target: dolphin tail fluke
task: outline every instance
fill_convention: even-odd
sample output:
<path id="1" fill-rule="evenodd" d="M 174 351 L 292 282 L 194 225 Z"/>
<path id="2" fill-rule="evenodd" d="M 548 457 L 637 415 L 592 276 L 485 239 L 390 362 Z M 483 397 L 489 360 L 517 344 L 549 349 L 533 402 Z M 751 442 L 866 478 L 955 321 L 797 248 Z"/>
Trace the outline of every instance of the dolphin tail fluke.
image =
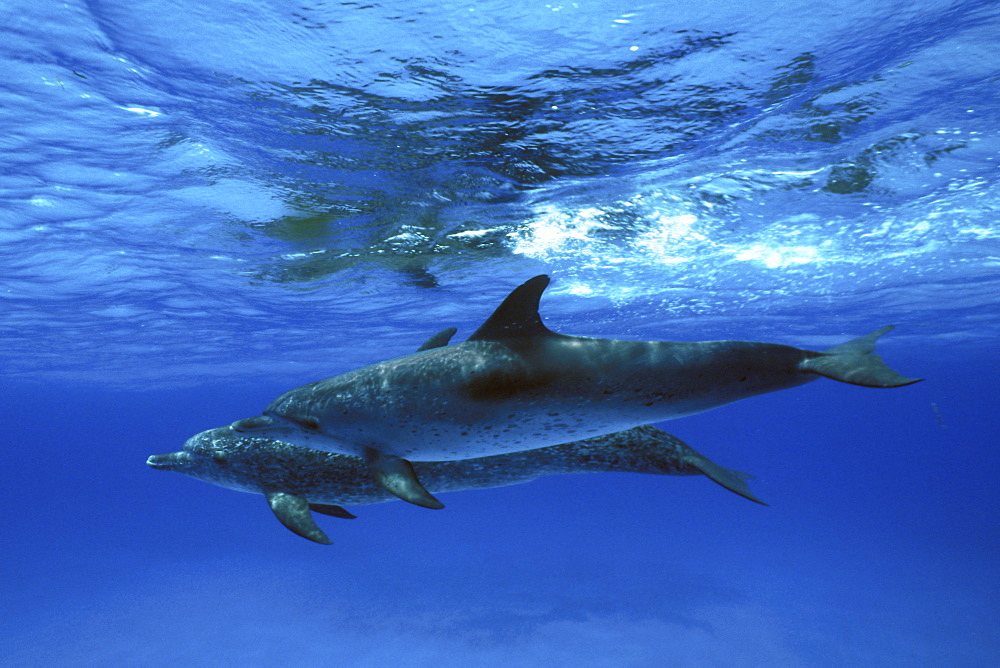
<path id="1" fill-rule="evenodd" d="M 652 425 L 643 425 L 613 435 L 615 456 L 637 456 L 642 462 L 638 467 L 620 466 L 614 470 L 633 470 L 637 472 L 658 473 L 673 475 L 704 475 L 721 486 L 747 499 L 763 505 L 768 505 L 750 491 L 746 481 L 754 476 L 721 466 L 695 450 L 683 440 Z M 646 468 L 649 463 L 653 463 L 653 469 Z"/>
<path id="2" fill-rule="evenodd" d="M 867 387 L 884 388 L 899 387 L 918 382 L 923 379 L 909 378 L 898 373 L 888 367 L 878 355 L 872 354 L 877 339 L 892 329 L 891 325 L 821 352 L 801 363 L 802 370 L 843 382 Z"/>
<path id="3" fill-rule="evenodd" d="M 427 491 L 419 481 L 411 463 L 407 460 L 380 452 L 369 447 L 366 451 L 366 459 L 373 475 L 377 482 L 390 493 L 401 499 L 422 507 L 433 509 L 442 509 L 444 505 Z"/>
<path id="4" fill-rule="evenodd" d="M 683 457 L 684 461 L 698 470 L 710 479 L 725 488 L 747 499 L 762 505 L 769 505 L 751 492 L 747 484 L 747 480 L 753 478 L 750 475 L 721 466 L 713 462 L 688 446 L 689 451 Z"/>
<path id="5" fill-rule="evenodd" d="M 309 540 L 322 544 L 333 544 L 327 536 L 315 523 L 310 512 L 310 505 L 304 497 L 282 492 L 269 492 L 265 496 L 271 509 L 282 524 L 295 533 Z"/>

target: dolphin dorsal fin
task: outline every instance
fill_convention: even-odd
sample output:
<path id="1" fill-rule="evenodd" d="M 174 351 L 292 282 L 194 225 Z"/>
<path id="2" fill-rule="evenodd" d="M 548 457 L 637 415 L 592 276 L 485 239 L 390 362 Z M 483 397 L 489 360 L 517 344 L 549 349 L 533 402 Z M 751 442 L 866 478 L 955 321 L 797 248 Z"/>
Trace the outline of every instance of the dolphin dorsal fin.
<path id="1" fill-rule="evenodd" d="M 530 279 L 513 290 L 504 300 L 493 313 L 468 340 L 472 341 L 489 340 L 500 340 L 520 337 L 554 335 L 542 322 L 538 312 L 540 298 L 550 281 L 548 275 L 540 275 Z"/>
<path id="2" fill-rule="evenodd" d="M 450 327 L 439 332 L 431 337 L 420 346 L 416 351 L 419 352 L 436 348 L 447 346 L 451 338 L 458 330 L 454 327 Z"/>

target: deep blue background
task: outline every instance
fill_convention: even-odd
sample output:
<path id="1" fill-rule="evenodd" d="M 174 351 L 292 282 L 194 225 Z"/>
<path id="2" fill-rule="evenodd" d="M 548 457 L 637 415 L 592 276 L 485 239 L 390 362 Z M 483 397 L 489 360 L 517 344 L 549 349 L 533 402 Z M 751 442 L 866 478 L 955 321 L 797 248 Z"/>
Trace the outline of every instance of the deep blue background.
<path id="1" fill-rule="evenodd" d="M 927 371 L 928 381 L 902 390 L 876 391 L 822 381 L 794 391 L 766 396 L 664 425 L 716 460 L 757 474 L 753 489 L 772 506 L 758 507 L 702 479 L 619 474 L 567 476 L 493 490 L 447 494 L 448 509 L 437 513 L 399 503 L 357 508 L 358 521 L 320 520 L 336 542 L 328 549 L 296 538 L 274 520 L 261 497 L 237 494 L 145 468 L 146 454 L 174 450 L 186 434 L 243 413 L 269 396 L 267 388 L 216 387 L 143 393 L 24 386 L 5 403 L 9 416 L 36 416 L 7 432 L 11 443 L 25 444 L 7 453 L 5 534 L 16 540 L 4 564 L 3 616 L 15 664 L 222 661 L 274 662 L 381 661 L 464 663 L 519 655 L 525 664 L 551 660 L 650 665 L 665 655 L 693 665 L 776 663 L 791 665 L 988 665 L 995 649 L 997 457 L 992 434 L 995 382 L 952 362 L 896 359 L 898 369 Z"/>

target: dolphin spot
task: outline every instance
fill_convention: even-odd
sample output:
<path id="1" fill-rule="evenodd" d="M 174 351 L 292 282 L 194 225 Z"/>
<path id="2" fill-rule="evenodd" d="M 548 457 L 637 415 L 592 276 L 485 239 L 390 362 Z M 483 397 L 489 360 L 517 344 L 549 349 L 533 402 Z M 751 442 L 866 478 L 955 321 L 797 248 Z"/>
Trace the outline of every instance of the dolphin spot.
<path id="1" fill-rule="evenodd" d="M 746 381 L 748 377 L 745 375 L 742 377 L 741 377 L 739 382 L 744 382 Z"/>

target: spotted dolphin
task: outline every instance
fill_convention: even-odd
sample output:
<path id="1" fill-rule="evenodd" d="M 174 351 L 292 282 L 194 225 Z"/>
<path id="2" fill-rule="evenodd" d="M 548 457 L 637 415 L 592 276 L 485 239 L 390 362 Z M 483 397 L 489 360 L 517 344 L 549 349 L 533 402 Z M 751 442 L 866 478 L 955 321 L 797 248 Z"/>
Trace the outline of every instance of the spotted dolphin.
<path id="1" fill-rule="evenodd" d="M 277 518 L 294 533 L 319 543 L 330 544 L 330 538 L 316 525 L 310 511 L 343 518 L 355 518 L 340 504 L 359 505 L 378 503 L 397 499 L 373 479 L 363 458 L 326 452 L 239 433 L 228 427 L 207 430 L 188 439 L 181 451 L 148 457 L 147 464 L 154 469 L 174 471 L 226 488 L 264 495 Z M 496 487 L 527 482 L 546 475 L 597 472 L 629 472 L 674 475 L 704 475 L 741 496 L 763 504 L 746 486 L 747 475 L 715 464 L 672 435 L 648 425 L 613 434 L 539 449 L 457 461 L 413 462 L 414 470 L 425 486 L 437 492 Z"/>
<path id="2" fill-rule="evenodd" d="M 569 336 L 553 332 L 543 324 L 537 308 L 550 278 L 541 274 L 518 286 L 466 342 L 450 346 L 438 345 L 293 389 L 274 400 L 262 415 L 233 422 L 236 431 L 323 450 L 364 457 L 377 481 L 402 499 L 434 509 L 444 506 L 421 485 L 409 462 L 466 459 L 533 449 L 621 431 L 640 425 L 682 417 L 756 395 L 805 384 L 822 377 L 868 387 L 899 387 L 919 381 L 894 372 L 873 351 L 878 338 L 893 328 L 889 326 L 821 352 L 768 343 L 740 341 L 673 342 L 617 340 Z"/>

